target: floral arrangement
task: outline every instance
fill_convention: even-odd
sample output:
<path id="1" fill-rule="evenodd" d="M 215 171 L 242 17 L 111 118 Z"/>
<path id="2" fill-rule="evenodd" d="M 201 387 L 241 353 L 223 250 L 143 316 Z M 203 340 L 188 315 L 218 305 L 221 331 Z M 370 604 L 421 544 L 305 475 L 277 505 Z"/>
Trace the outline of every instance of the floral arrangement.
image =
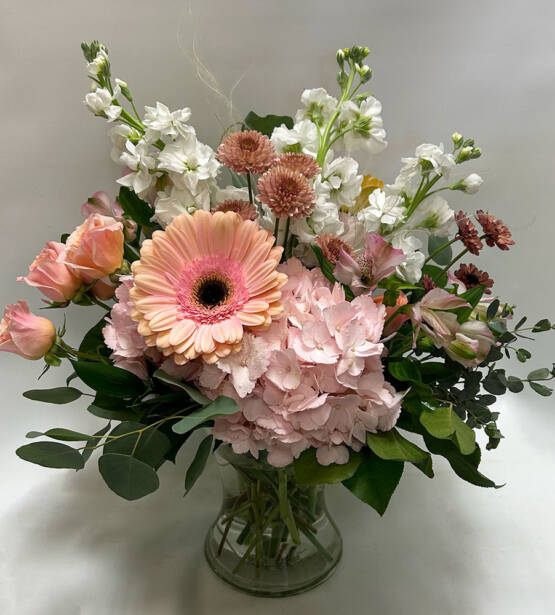
<path id="1" fill-rule="evenodd" d="M 159 101 L 139 114 L 127 83 L 113 78 L 107 48 L 96 41 L 82 45 L 92 86 L 84 101 L 88 110 L 109 122 L 113 160 L 123 168 L 116 199 L 97 191 L 80 207 L 85 220 L 70 234 L 47 244 L 20 279 L 43 294 L 49 310 L 95 305 L 106 311 L 74 349 L 49 319 L 32 314 L 24 300 L 7 307 L 0 327 L 0 349 L 56 368 L 66 359 L 71 369 L 66 387 L 26 391 L 25 398 L 62 405 L 88 394 L 76 385 L 79 380 L 95 392 L 87 411 L 107 421 L 95 435 L 59 428 L 27 436 L 47 438 L 18 448 L 19 457 L 42 466 L 81 469 L 93 451 L 100 448 L 99 469 L 108 487 L 129 501 L 152 493 L 158 486 L 157 469 L 174 458 L 196 429 L 209 428 L 184 478 L 189 492 L 214 449 L 278 470 L 280 487 L 258 502 L 258 531 L 244 543 L 257 552 L 265 514 L 280 518 L 294 539 L 299 528 L 310 535 L 302 509 L 288 503 L 290 481 L 300 486 L 342 482 L 350 492 L 383 514 L 408 462 L 433 478 L 433 455 L 444 456 L 459 477 L 481 487 L 497 486 L 479 471 L 481 452 L 475 433 L 484 431 L 488 449 L 496 448 L 502 438 L 493 404 L 506 390 L 518 394 L 526 385 L 545 397 L 553 391 L 543 383 L 555 378 L 555 368 L 534 369 L 526 377 L 508 375 L 498 362 L 505 356 L 525 364 L 532 356 L 519 342 L 555 327 L 546 319 L 525 327 L 526 317 L 516 319 L 514 307 L 493 294 L 494 280 L 474 263 L 460 261 L 488 249 L 506 251 L 514 245 L 510 230 L 500 219 L 482 209 L 473 214 L 453 211 L 445 197 L 451 191 L 477 194 L 483 179 L 475 173 L 462 172 L 462 167 L 482 154 L 472 139 L 453 133 L 451 149 L 424 143 L 403 160 L 398 176 L 389 185 L 365 172 L 387 144 L 379 100 L 364 90 L 372 71 L 364 62 L 369 49 L 357 46 L 337 51 L 339 98 L 320 88 L 304 90 L 295 117 L 251 114 L 227 129 L 215 150 L 198 140 L 188 107 L 172 111 Z"/>

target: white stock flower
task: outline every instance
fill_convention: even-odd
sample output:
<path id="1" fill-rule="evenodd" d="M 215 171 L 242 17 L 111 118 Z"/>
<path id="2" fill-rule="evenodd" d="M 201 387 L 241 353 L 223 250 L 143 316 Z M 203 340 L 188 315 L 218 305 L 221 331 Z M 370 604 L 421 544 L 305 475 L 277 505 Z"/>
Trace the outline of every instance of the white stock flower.
<path id="1" fill-rule="evenodd" d="M 305 218 L 293 219 L 291 227 L 292 231 L 298 238 L 300 243 L 304 243 L 308 244 L 313 243 L 315 238 L 322 233 L 329 233 L 335 235 L 339 235 L 343 233 L 344 229 L 344 225 L 339 216 L 339 208 L 335 203 L 326 201 L 322 197 L 318 198 L 314 209 L 309 217 Z"/>
<path id="2" fill-rule="evenodd" d="M 291 151 L 294 152 L 304 153 L 308 155 L 316 156 L 318 149 L 319 140 L 316 125 L 307 118 L 302 121 L 295 123 L 292 129 L 288 129 L 284 124 L 274 129 L 271 138 L 272 143 L 278 154 Z"/>
<path id="3" fill-rule="evenodd" d="M 93 114 L 99 116 L 106 117 L 109 122 L 115 121 L 120 115 L 122 110 L 121 106 L 117 105 L 112 105 L 113 100 L 119 95 L 119 88 L 117 85 L 112 95 L 107 88 L 98 88 L 88 93 L 85 97 L 84 103 Z"/>
<path id="4" fill-rule="evenodd" d="M 167 106 L 160 102 L 156 102 L 156 107 L 145 106 L 145 114 L 143 122 L 146 127 L 152 130 L 157 131 L 163 136 L 175 138 L 191 129 L 185 124 L 191 118 L 191 111 L 188 107 L 171 112 Z"/>
<path id="5" fill-rule="evenodd" d="M 295 117 L 295 122 L 300 122 L 305 119 L 307 119 L 321 126 L 327 123 L 336 109 L 338 103 L 337 99 L 329 95 L 324 88 L 317 88 L 313 89 L 305 89 L 301 97 L 301 102 L 305 107 L 297 111 Z"/>
<path id="6" fill-rule="evenodd" d="M 195 194 L 186 189 L 182 189 L 172 186 L 169 192 L 159 192 L 156 200 L 154 204 L 155 212 L 153 219 L 164 227 L 170 224 L 175 217 L 183 212 L 192 213 L 199 209 L 206 210 L 210 210 L 210 191 L 208 187 L 203 187 L 200 191 Z"/>
<path id="7" fill-rule="evenodd" d="M 356 198 L 360 193 L 363 176 L 358 174 L 359 167 L 357 161 L 349 157 L 339 157 L 324 165 L 321 177 L 315 181 L 315 189 L 317 193 L 323 193 L 328 192 L 330 200 L 340 206 L 345 206 L 349 207 L 353 205 Z"/>
<path id="8" fill-rule="evenodd" d="M 126 143 L 126 149 L 120 156 L 119 162 L 129 168 L 131 172 L 116 180 L 121 185 L 129 187 L 139 195 L 146 192 L 156 181 L 156 176 L 149 171 L 154 169 L 157 161 L 153 155 L 154 152 L 152 146 L 142 140 L 135 145 L 129 139 Z"/>
<path id="9" fill-rule="evenodd" d="M 220 166 L 211 147 L 198 141 L 193 132 L 188 132 L 176 141 L 166 146 L 160 153 L 158 157 L 158 168 L 169 171 L 173 183 L 180 188 L 189 190 L 196 193 L 198 181 L 215 178 Z"/>
<path id="10" fill-rule="evenodd" d="M 430 164 L 434 172 L 447 178 L 454 167 L 456 163 L 453 155 L 449 153 L 444 153 L 444 147 L 442 143 L 438 145 L 424 143 L 418 146 L 415 151 L 415 156 L 419 162 L 425 161 Z"/>
<path id="11" fill-rule="evenodd" d="M 97 54 L 94 60 L 87 64 L 87 70 L 89 75 L 95 77 L 99 75 L 109 61 L 107 53 L 104 49 L 100 49 Z"/>
<path id="12" fill-rule="evenodd" d="M 361 102 L 360 107 L 352 101 L 347 101 L 342 104 L 339 122 L 347 124 L 346 128 L 352 128 L 343 137 L 345 148 L 348 152 L 359 150 L 363 150 L 371 154 L 377 154 L 384 150 L 387 145 L 386 134 L 381 116 L 382 106 L 378 100 L 371 96 Z"/>
<path id="13" fill-rule="evenodd" d="M 408 229 L 419 229 L 427 231 L 434 235 L 446 235 L 454 219 L 454 212 L 449 206 L 446 200 L 438 195 L 434 196 L 422 202 L 410 217 L 407 222 Z"/>
<path id="14" fill-rule="evenodd" d="M 112 143 L 111 157 L 114 162 L 121 163 L 121 155 L 126 149 L 126 144 L 131 135 L 135 133 L 138 139 L 138 133 L 128 126 L 124 124 L 120 124 L 111 128 L 108 133 Z"/>
<path id="15" fill-rule="evenodd" d="M 469 194 L 474 194 L 478 192 L 483 181 L 482 177 L 476 173 L 472 173 L 462 180 L 461 182 L 464 187 L 464 191 Z"/>
<path id="16" fill-rule="evenodd" d="M 416 237 L 405 232 L 399 232 L 388 238 L 394 248 L 403 250 L 406 257 L 404 262 L 398 266 L 396 270 L 398 275 L 407 282 L 414 284 L 419 281 L 422 275 L 422 269 L 425 259 L 425 254 L 421 251 L 422 247 L 422 241 Z"/>
<path id="17" fill-rule="evenodd" d="M 221 203 L 225 201 L 232 200 L 237 200 L 248 201 L 249 197 L 248 188 L 239 188 L 232 185 L 229 185 L 224 188 L 217 188 L 215 192 L 215 203 Z"/>
<path id="18" fill-rule="evenodd" d="M 400 223 L 404 218 L 406 212 L 405 208 L 401 206 L 402 199 L 396 194 L 389 194 L 379 189 L 375 189 L 369 196 L 369 205 L 358 212 L 357 218 L 364 226 L 366 232 L 379 232 L 383 224 L 386 232 L 392 229 Z"/>

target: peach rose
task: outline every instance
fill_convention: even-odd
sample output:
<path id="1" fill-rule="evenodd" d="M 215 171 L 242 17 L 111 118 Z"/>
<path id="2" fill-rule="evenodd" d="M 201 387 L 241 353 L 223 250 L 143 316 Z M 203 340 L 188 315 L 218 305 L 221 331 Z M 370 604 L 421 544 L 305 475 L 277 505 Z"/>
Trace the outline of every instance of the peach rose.
<path id="1" fill-rule="evenodd" d="M 409 317 L 408 315 L 400 313 L 393 317 L 384 328 L 383 335 L 388 336 L 396 332 Z M 401 292 L 397 298 L 395 306 L 386 306 L 386 315 L 385 319 L 386 321 L 397 311 L 399 307 L 406 305 L 408 301 L 406 295 Z M 380 306 L 383 302 L 384 294 L 380 294 L 373 297 L 374 302 Z"/>
<path id="2" fill-rule="evenodd" d="M 80 279 L 89 284 L 110 274 L 120 268 L 123 258 L 124 239 L 122 224 L 111 217 L 93 213 L 68 237 L 64 253 L 60 256 L 59 260 L 67 265 Z"/>
<path id="3" fill-rule="evenodd" d="M 56 339 L 56 330 L 54 324 L 46 318 L 37 316 L 31 313 L 27 301 L 21 300 L 14 304 L 8 305 L 5 310 L 4 316 L 0 322 L 0 351 L 12 352 L 30 360 L 38 360 L 48 353 Z"/>
<path id="4" fill-rule="evenodd" d="M 59 262 L 59 257 L 64 251 L 66 246 L 58 242 L 47 242 L 45 247 L 35 259 L 29 268 L 29 273 L 26 277 L 21 276 L 16 279 L 19 281 L 24 281 L 29 285 L 35 287 L 47 297 L 53 301 L 58 302 L 65 302 L 71 299 L 81 285 L 81 281 L 63 262 Z"/>

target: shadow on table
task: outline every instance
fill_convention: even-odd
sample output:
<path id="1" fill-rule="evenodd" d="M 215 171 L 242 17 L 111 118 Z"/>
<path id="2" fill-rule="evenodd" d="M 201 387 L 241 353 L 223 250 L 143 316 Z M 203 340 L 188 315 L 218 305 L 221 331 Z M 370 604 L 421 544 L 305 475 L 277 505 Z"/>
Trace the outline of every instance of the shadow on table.
<path id="1" fill-rule="evenodd" d="M 329 489 L 329 505 L 343 532 L 345 556 L 332 580 L 308 594 L 281 600 L 253 598 L 236 592 L 217 579 L 206 566 L 202 550 L 203 537 L 219 506 L 219 486 L 213 465 L 188 498 L 182 499 L 182 467 L 167 466 L 161 473 L 161 490 L 133 504 L 118 498 L 105 487 L 94 466 L 78 473 L 53 474 L 41 486 L 15 502 L 0 521 L 0 574 L 0 599 L 6 602 L 3 615 L 114 615 L 152 615 L 282 613 L 354 614 L 360 612 L 390 615 L 429 613 L 458 614 L 458 598 L 480 577 L 479 562 L 470 569 L 463 567 L 474 547 L 469 512 L 460 501 L 460 490 L 452 492 L 447 477 L 432 482 L 409 470 L 385 518 L 380 518 L 339 486 Z"/>

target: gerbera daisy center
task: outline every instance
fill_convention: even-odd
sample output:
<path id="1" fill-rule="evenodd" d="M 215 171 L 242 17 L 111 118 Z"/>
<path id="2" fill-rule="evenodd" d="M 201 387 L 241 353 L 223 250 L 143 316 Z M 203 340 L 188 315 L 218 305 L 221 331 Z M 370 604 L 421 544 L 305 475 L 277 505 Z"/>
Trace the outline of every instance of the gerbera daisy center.
<path id="1" fill-rule="evenodd" d="M 228 279 L 218 274 L 212 274 L 198 280 L 193 290 L 193 295 L 198 303 L 204 308 L 211 309 L 221 305 L 229 299 L 232 291 L 231 285 Z"/>

